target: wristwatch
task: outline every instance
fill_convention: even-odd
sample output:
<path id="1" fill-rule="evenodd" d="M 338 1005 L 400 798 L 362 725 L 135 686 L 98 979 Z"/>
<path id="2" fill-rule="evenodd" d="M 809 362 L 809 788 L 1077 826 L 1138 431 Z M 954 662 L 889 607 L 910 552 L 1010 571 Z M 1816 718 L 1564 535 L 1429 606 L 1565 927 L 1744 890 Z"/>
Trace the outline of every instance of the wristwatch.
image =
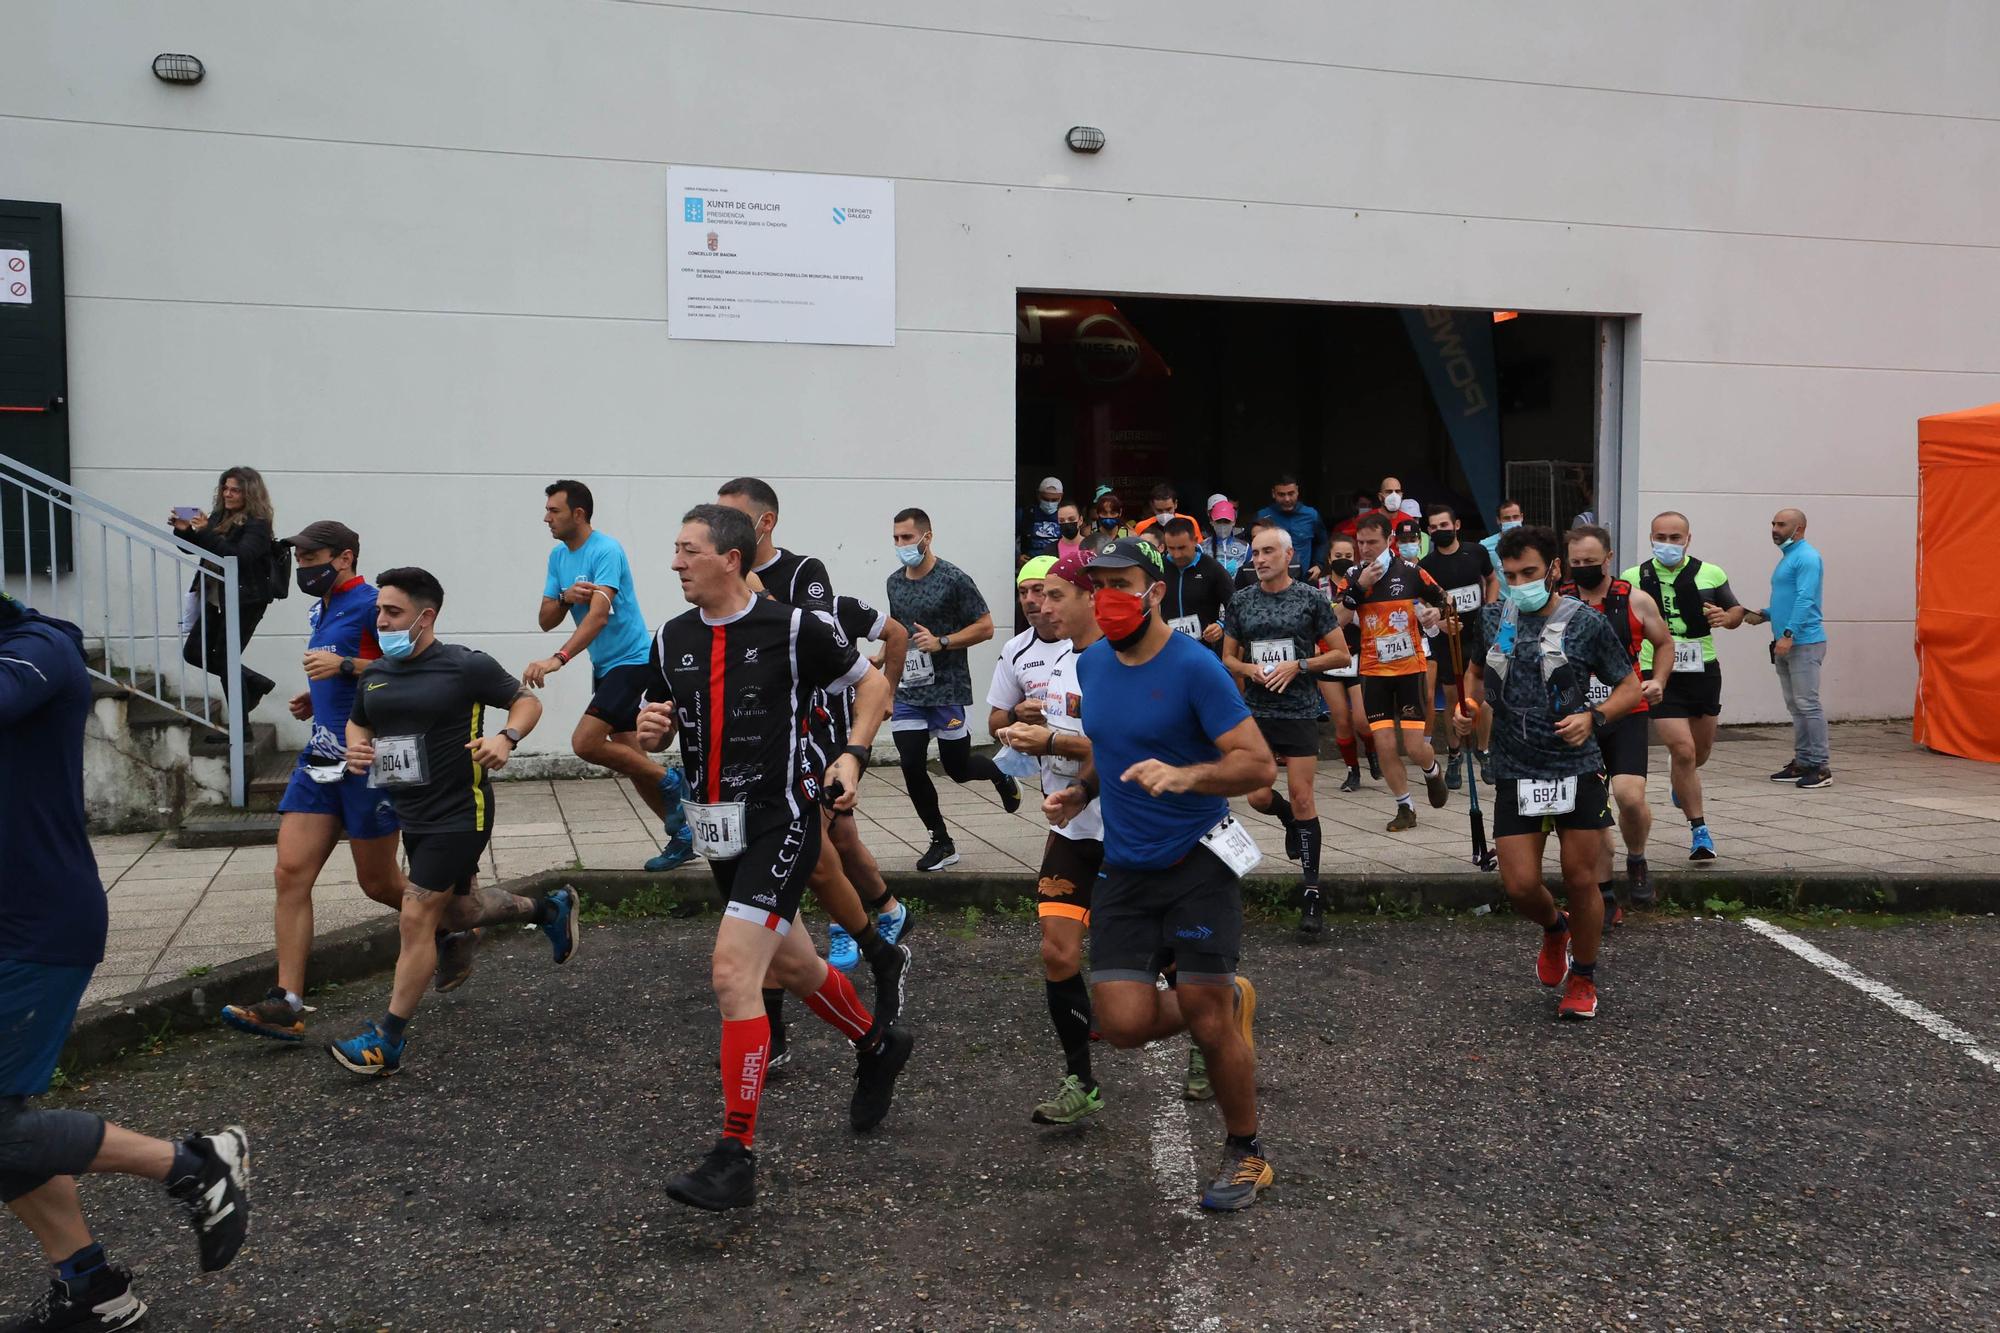
<path id="1" fill-rule="evenodd" d="M 944 635 L 939 638 L 940 650 L 949 650 L 951 643 L 949 635 Z"/>
<path id="2" fill-rule="evenodd" d="M 1607 724 L 1606 718 L 1598 708 L 1594 707 L 1589 709 L 1589 714 L 1592 718 L 1594 730 L 1601 731 Z"/>
<path id="3" fill-rule="evenodd" d="M 844 747 L 842 753 L 855 758 L 861 770 L 865 772 L 870 764 L 870 752 L 868 748 L 855 744 L 851 744 Z"/>
<path id="4" fill-rule="evenodd" d="M 341 677 L 351 679 L 357 674 L 357 665 L 353 658 L 342 656 L 338 669 Z"/>
<path id="5" fill-rule="evenodd" d="M 509 740 L 511 745 L 517 748 L 522 739 L 522 734 L 516 729 L 512 727 L 504 727 L 496 734 Z"/>

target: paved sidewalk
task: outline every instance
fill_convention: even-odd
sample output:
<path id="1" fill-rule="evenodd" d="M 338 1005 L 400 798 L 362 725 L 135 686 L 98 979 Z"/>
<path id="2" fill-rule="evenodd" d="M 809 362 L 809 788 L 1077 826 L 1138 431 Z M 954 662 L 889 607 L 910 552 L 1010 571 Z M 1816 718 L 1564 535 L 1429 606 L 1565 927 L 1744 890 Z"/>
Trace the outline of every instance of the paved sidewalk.
<path id="1" fill-rule="evenodd" d="M 1709 819 L 1718 841 L 1718 870 L 1801 871 L 1892 869 L 1905 873 L 2000 876 L 2000 767 L 1927 754 L 1910 746 L 1907 723 L 1869 723 L 1834 727 L 1835 787 L 1811 793 L 1769 783 L 1766 775 L 1790 757 L 1788 728 L 1727 729 L 1703 772 Z M 135 834 L 93 840 L 112 905 L 110 939 L 87 999 L 106 998 L 270 948 L 275 848 L 177 850 L 157 834 Z M 504 782 L 497 796 L 499 824 L 487 861 L 491 875 L 506 879 L 554 868 L 636 869 L 659 849 L 657 825 L 627 783 L 610 780 Z M 1419 827 L 1401 835 L 1384 831 L 1393 803 L 1379 783 L 1345 796 L 1335 790 L 1343 775 L 1336 763 L 1316 783 L 1326 840 L 1321 864 L 1328 875 L 1402 873 L 1429 879 L 1477 873 L 1471 869 L 1463 792 L 1443 811 L 1432 811 L 1418 795 Z M 1019 814 L 1007 815 L 988 783 L 959 788 L 939 776 L 940 799 L 962 858 L 953 872 L 1035 872 L 1045 834 L 1032 794 Z M 904 796 L 900 771 L 888 765 L 870 772 L 859 817 L 864 838 L 888 871 L 911 870 L 928 839 Z M 322 931 L 359 922 L 384 910 L 361 896 L 344 846 L 329 861 L 315 894 L 315 925 Z M 1656 814 L 1653 862 L 1661 869 L 1685 865 L 1686 824 L 1668 802 L 1665 750 L 1654 749 L 1649 792 Z M 1260 843 L 1272 857 L 1282 860 L 1282 835 L 1275 821 L 1251 815 Z"/>

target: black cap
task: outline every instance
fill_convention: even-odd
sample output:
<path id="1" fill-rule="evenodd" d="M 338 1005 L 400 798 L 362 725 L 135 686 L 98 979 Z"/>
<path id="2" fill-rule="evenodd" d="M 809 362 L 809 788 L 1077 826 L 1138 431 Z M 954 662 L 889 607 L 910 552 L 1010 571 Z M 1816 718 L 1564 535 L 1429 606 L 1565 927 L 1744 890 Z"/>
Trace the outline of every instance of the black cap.
<path id="1" fill-rule="evenodd" d="M 309 550 L 358 550 L 360 542 L 358 534 L 348 526 L 335 520 L 319 520 L 309 524 L 294 536 L 283 539 L 283 544 Z"/>
<path id="2" fill-rule="evenodd" d="M 1422 523 L 1417 518 L 1410 516 L 1405 516 L 1394 523 L 1394 532 L 1396 536 L 1419 536 L 1424 535 L 1424 529 Z"/>
<path id="3" fill-rule="evenodd" d="M 1145 571 L 1149 582 L 1164 579 L 1163 559 L 1159 550 L 1143 538 L 1125 537 L 1116 540 L 1088 563 L 1090 568 L 1139 568 Z"/>

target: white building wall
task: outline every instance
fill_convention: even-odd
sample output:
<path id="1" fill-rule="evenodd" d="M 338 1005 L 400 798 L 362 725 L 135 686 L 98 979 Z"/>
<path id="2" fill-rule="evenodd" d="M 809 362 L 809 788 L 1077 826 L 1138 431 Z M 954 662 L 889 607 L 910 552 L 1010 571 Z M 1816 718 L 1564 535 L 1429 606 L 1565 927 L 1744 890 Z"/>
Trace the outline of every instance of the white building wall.
<path id="1" fill-rule="evenodd" d="M 0 194 L 64 206 L 75 475 L 80 486 L 145 516 L 204 500 L 221 466 L 247 461 L 271 479 L 283 528 L 337 515 L 364 533 L 364 565 L 427 564 L 450 590 L 443 628 L 518 667 L 556 642 L 532 631 L 547 541 L 539 523 L 542 483 L 575 474 L 597 489 L 600 525 L 627 543 L 652 620 L 683 609 L 665 564 L 679 512 L 740 471 L 766 476 L 788 501 L 780 541 L 824 556 L 842 590 L 881 596 L 892 511 L 917 502 L 938 520 L 940 553 L 967 566 L 1007 619 L 1013 458 L 1013 295 L 1021 287 L 1637 314 L 1636 508 L 1688 510 L 1698 553 L 1723 563 L 1753 605 L 1766 595 L 1771 510 L 1802 504 L 1830 561 L 1828 703 L 1839 717 L 1908 712 L 1915 417 L 2000 398 L 1999 12 L 1985 3 L 1426 4 L 844 0 L 762 0 L 759 14 L 698 4 L 249 0 L 16 0 L 0 97 Z M 898 332 L 894 349 L 670 342 L 665 335 L 665 171 L 670 162 L 885 176 L 897 180 Z M 1727 719 L 1782 717 L 1757 630 L 1726 639 Z M 253 666 L 289 676 L 301 642 L 297 599 L 280 606 L 250 650 Z M 193 89 L 160 85 L 148 65 L 160 50 L 199 54 L 210 77 Z M 559 676 L 540 747 L 561 746 L 587 682 Z M 1102 126 L 1110 145 L 1095 159 L 1068 153 L 1060 136 L 1074 122 Z"/>

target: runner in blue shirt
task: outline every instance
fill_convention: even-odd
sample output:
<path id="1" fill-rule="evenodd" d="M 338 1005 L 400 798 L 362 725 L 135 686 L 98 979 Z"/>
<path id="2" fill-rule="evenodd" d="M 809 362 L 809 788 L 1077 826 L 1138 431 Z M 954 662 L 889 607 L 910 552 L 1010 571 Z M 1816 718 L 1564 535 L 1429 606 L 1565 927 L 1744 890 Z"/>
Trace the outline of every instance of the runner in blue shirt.
<path id="1" fill-rule="evenodd" d="M 1203 1208 L 1246 1209 L 1274 1177 L 1258 1140 L 1253 1024 L 1256 989 L 1236 972 L 1242 927 L 1240 879 L 1260 859 L 1254 840 L 1229 811 L 1228 798 L 1270 786 L 1276 764 L 1236 686 L 1213 653 L 1169 628 L 1159 612 L 1164 586 L 1161 556 L 1143 539 L 1121 538 L 1091 561 L 1094 616 L 1105 637 L 1075 658 L 1090 758 L 1070 785 L 1045 797 L 1044 811 L 1059 827 L 1083 812 L 1093 797 L 1102 799 L 1104 862 L 1091 897 L 1092 1009 L 1102 1036 L 1124 1049 L 1187 1030 L 1202 1051 L 1228 1135 L 1220 1171 L 1201 1198 Z M 1170 961 L 1177 988 L 1162 992 L 1154 985 L 1163 957 Z"/>
<path id="2" fill-rule="evenodd" d="M 592 675 L 592 697 L 570 738 L 577 757 L 625 776 L 663 825 L 670 841 L 662 856 L 672 855 L 679 824 L 669 816 L 679 812 L 660 788 L 666 770 L 638 747 L 635 730 L 653 637 L 640 608 L 629 562 L 620 542 L 593 528 L 594 500 L 587 484 L 563 478 L 546 487 L 544 521 L 557 541 L 550 552 L 538 620 L 544 633 L 557 627 L 567 612 L 574 628 L 552 656 L 529 663 L 521 675 L 526 686 L 537 689 L 580 654 L 588 654 Z M 691 844 L 681 839 L 682 861 L 693 855 Z"/>
<path id="3" fill-rule="evenodd" d="M 345 730 L 361 676 L 382 657 L 375 633 L 376 591 L 357 571 L 359 538 L 352 528 L 335 520 L 319 520 L 283 542 L 293 548 L 297 586 L 313 601 L 308 610 L 307 649 L 302 660 L 308 688 L 290 700 L 291 715 L 312 725 L 281 800 L 276 869 L 275 941 L 278 957 L 277 984 L 253 1005 L 224 1005 L 220 1015 L 228 1026 L 253 1035 L 289 1042 L 302 1041 L 305 1029 L 302 998 L 314 932 L 312 896 L 316 879 L 343 835 L 348 839 L 359 885 L 366 896 L 392 909 L 400 907 L 399 823 L 386 791 L 370 787 L 366 776 L 347 772 Z M 459 940 L 441 949 L 441 978 L 447 961 L 454 986 L 470 972 L 474 952 Z"/>

